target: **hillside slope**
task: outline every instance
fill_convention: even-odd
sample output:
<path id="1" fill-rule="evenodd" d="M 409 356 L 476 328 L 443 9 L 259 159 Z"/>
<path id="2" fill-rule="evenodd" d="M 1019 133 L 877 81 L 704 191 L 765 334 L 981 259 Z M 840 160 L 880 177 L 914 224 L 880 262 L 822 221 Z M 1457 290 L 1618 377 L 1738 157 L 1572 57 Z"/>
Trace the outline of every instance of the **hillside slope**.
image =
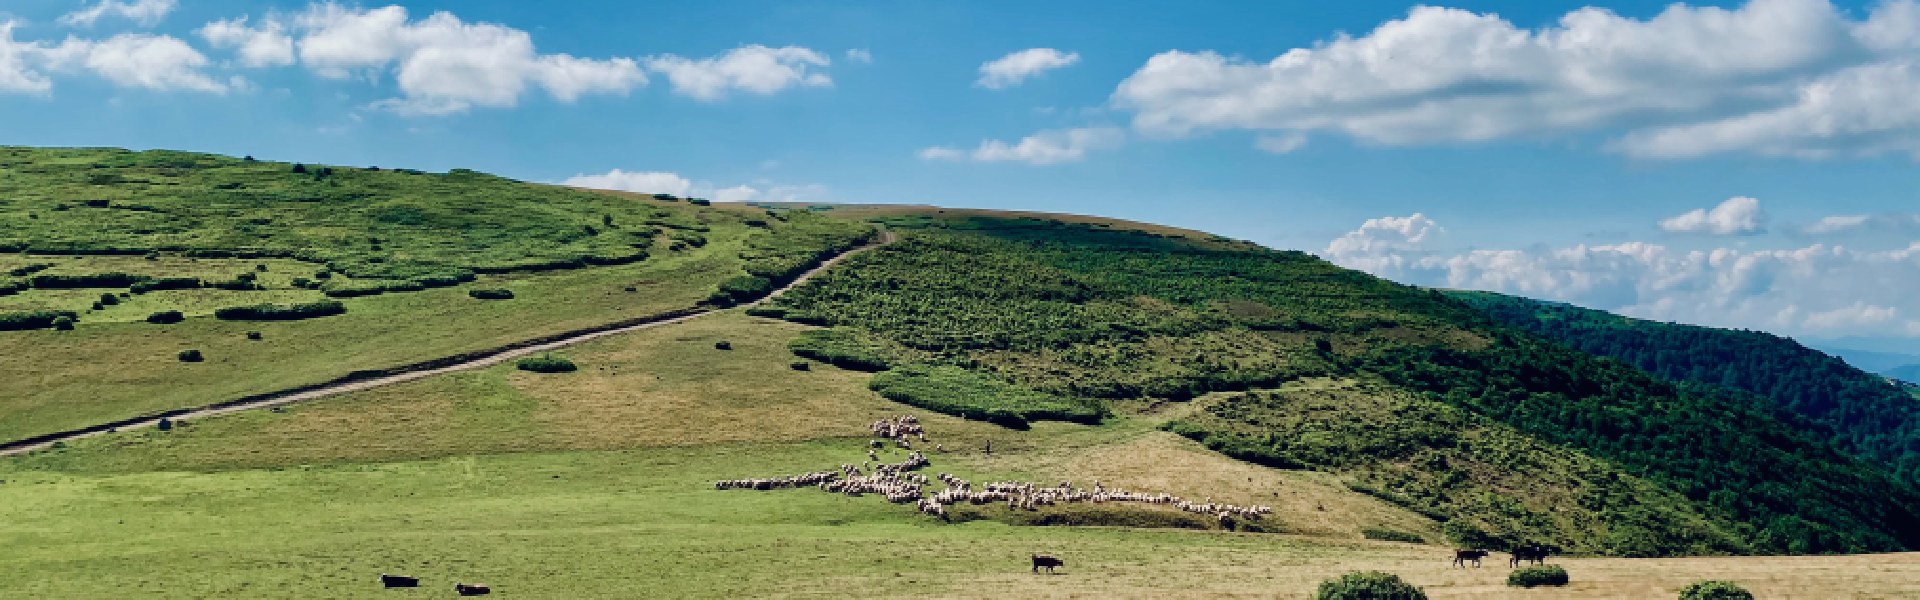
<path id="1" fill-rule="evenodd" d="M 1634 530 L 1618 544 L 1588 537 L 1574 543 L 1583 550 L 1654 554 L 1703 550 L 1815 552 L 1904 549 L 1920 544 L 1920 503 L 1911 489 L 1744 401 L 1683 390 L 1626 365 L 1593 357 L 1491 322 L 1474 310 L 1440 294 L 1393 284 L 1298 253 L 1029 219 L 970 218 L 894 223 L 896 228 L 917 227 L 900 242 L 852 261 L 757 313 L 833 328 L 794 340 L 797 355 L 875 371 L 874 388 L 901 402 L 1018 427 L 1037 419 L 1080 420 L 1117 400 L 1137 398 L 1180 400 L 1211 392 L 1267 389 L 1307 377 L 1332 376 L 1370 381 L 1508 428 L 1537 443 L 1568 448 L 1611 467 L 1567 470 L 1566 488 L 1628 489 L 1608 469 L 1642 478 L 1688 502 L 1653 518 L 1577 501 L 1503 502 L 1512 519 L 1470 520 L 1455 528 L 1463 540 L 1575 536 L 1548 515 L 1566 511 L 1603 529 Z M 1360 445 L 1331 468 L 1382 483 L 1385 490 L 1438 515 L 1458 496 L 1514 496 L 1490 479 L 1459 478 L 1442 494 L 1380 469 L 1407 457 Z M 1287 444 L 1253 411 L 1229 411 L 1176 426 L 1179 432 L 1244 458 L 1289 467 Z M 1335 403 L 1357 417 L 1401 408 Z M 1471 453 L 1509 471 L 1527 464 L 1483 454 Z M 1718 543 L 1715 531 L 1734 532 L 1737 544 Z M 1655 523 L 1714 523 L 1704 527 L 1646 526 Z"/>
<path id="2" fill-rule="evenodd" d="M 1669 380 L 1719 387 L 1759 395 L 1773 405 L 1815 424 L 1840 448 L 1890 468 L 1910 482 L 1920 481 L 1920 403 L 1883 377 L 1854 368 L 1842 360 L 1783 337 L 1755 331 L 1717 329 L 1635 319 L 1580 307 L 1481 292 L 1450 293 L 1500 322 L 1595 355 L 1615 359 Z"/>

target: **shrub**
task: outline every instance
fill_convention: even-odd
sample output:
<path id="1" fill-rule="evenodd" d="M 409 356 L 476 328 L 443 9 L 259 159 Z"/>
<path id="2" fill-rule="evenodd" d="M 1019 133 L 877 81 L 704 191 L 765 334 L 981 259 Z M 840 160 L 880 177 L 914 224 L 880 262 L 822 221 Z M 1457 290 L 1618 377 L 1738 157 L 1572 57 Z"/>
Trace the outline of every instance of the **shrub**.
<path id="1" fill-rule="evenodd" d="M 476 299 L 489 300 L 500 300 L 511 299 L 515 297 L 511 290 L 503 289 L 473 289 L 468 292 L 469 296 Z"/>
<path id="2" fill-rule="evenodd" d="M 53 319 L 52 326 L 55 330 L 66 331 L 74 330 L 74 324 L 75 320 L 71 317 L 63 315 Z"/>
<path id="3" fill-rule="evenodd" d="M 830 364 L 845 369 L 869 372 L 885 371 L 896 361 L 886 347 L 873 338 L 845 328 L 807 330 L 789 342 L 788 348 L 796 356 Z M 756 314 L 752 309 L 748 314 Z"/>
<path id="4" fill-rule="evenodd" d="M 724 281 L 719 285 L 717 291 L 708 299 L 708 303 L 724 306 L 729 306 L 754 299 L 767 293 L 773 288 L 772 282 L 766 278 L 748 275 L 734 277 Z"/>
<path id="5" fill-rule="evenodd" d="M 810 371 L 810 363 L 805 361 L 795 361 L 790 364 L 790 369 L 797 371 Z"/>
<path id="6" fill-rule="evenodd" d="M 264 272 L 268 271 L 268 266 L 265 264 L 256 264 L 256 271 L 260 272 Z"/>
<path id="7" fill-rule="evenodd" d="M 722 340 L 715 343 L 714 345 L 715 349 L 720 350 L 731 350 L 732 347 L 729 341 Z"/>
<path id="8" fill-rule="evenodd" d="M 517 361 L 516 367 L 521 370 L 539 373 L 557 373 L 572 372 L 577 370 L 577 366 L 567 359 L 548 355 L 537 357 L 524 358 Z"/>
<path id="9" fill-rule="evenodd" d="M 1351 572 L 1336 579 L 1322 582 L 1314 596 L 1314 600 L 1426 600 L 1427 597 L 1421 589 L 1410 584 L 1393 574 L 1377 571 Z"/>
<path id="10" fill-rule="evenodd" d="M 1690 584 L 1682 589 L 1678 596 L 1678 600 L 1754 600 L 1755 596 L 1734 582 L 1713 580 L 1704 580 Z"/>
<path id="11" fill-rule="evenodd" d="M 174 423 L 171 419 L 163 417 L 158 422 L 156 426 L 159 431 L 170 431 L 173 427 Z"/>
<path id="12" fill-rule="evenodd" d="M 119 298 L 114 294 L 108 293 L 104 293 L 100 295 L 98 302 L 100 305 L 107 306 L 115 305 L 119 304 Z"/>
<path id="13" fill-rule="evenodd" d="M 36 275 L 31 280 L 34 287 L 44 289 L 110 288 L 125 288 L 148 279 L 147 277 L 116 272 L 78 275 Z"/>
<path id="14" fill-rule="evenodd" d="M 196 278 L 189 278 L 175 277 L 153 279 L 137 282 L 130 286 L 129 291 L 136 294 L 143 294 L 150 291 L 180 289 L 194 289 L 203 287 L 203 282 Z"/>
<path id="15" fill-rule="evenodd" d="M 204 286 L 219 289 L 241 291 L 250 291 L 262 289 L 260 285 L 256 283 L 255 278 L 251 277 L 252 273 L 243 273 L 241 276 L 229 281 L 209 282 L 204 283 Z"/>
<path id="16" fill-rule="evenodd" d="M 1365 538 L 1375 540 L 1411 543 L 1419 544 L 1425 541 L 1423 537 L 1413 533 L 1395 530 L 1378 528 L 1363 528 L 1361 532 Z"/>
<path id="17" fill-rule="evenodd" d="M 700 198 L 686 198 L 687 202 L 693 205 L 700 206 L 710 206 L 710 202 L 708 199 Z"/>
<path id="18" fill-rule="evenodd" d="M 60 318 L 77 319 L 78 315 L 70 311 L 34 311 L 30 312 L 0 313 L 0 331 L 42 329 L 50 327 Z"/>
<path id="19" fill-rule="evenodd" d="M 19 277 L 20 276 L 26 276 L 56 266 L 51 263 L 36 263 L 15 268 L 8 271 L 8 275 Z"/>
<path id="20" fill-rule="evenodd" d="M 879 373 L 869 380 L 869 388 L 890 400 L 972 420 L 984 421 L 1015 429 L 1027 429 L 1029 420 L 1057 420 L 1097 425 L 1107 414 L 1107 410 L 1096 402 L 1062 397 L 1021 387 L 984 373 L 977 373 L 953 366 L 907 365 Z"/>
<path id="21" fill-rule="evenodd" d="M 202 362 L 204 358 L 200 350 L 194 349 L 180 351 L 177 355 L 178 360 L 182 362 Z"/>
<path id="22" fill-rule="evenodd" d="M 146 318 L 147 322 L 157 324 L 174 324 L 184 321 L 184 315 L 179 311 L 160 311 L 151 314 Z"/>
<path id="23" fill-rule="evenodd" d="M 246 339 L 256 341 L 263 339 L 263 334 L 258 331 L 247 331 L 245 334 Z"/>
<path id="24" fill-rule="evenodd" d="M 287 305 L 265 304 L 249 306 L 226 307 L 215 310 L 215 317 L 224 320 L 262 320 L 266 321 L 307 319 L 342 314 L 346 312 L 344 305 L 336 301 L 320 301 L 316 302 Z"/>
<path id="25" fill-rule="evenodd" d="M 1511 572 L 1507 580 L 1509 586 L 1532 588 L 1538 586 L 1563 586 L 1568 584 L 1569 578 L 1567 572 L 1561 567 L 1557 565 L 1548 565 L 1522 568 Z"/>

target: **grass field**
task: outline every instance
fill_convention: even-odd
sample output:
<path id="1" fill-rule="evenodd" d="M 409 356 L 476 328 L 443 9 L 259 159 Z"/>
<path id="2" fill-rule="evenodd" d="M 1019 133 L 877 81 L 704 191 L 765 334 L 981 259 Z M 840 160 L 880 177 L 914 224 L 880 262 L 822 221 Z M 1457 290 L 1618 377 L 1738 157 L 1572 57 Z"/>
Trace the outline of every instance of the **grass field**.
<path id="1" fill-rule="evenodd" d="M 784 342 L 807 327 L 729 312 L 684 324 L 589 342 L 563 353 L 583 369 L 566 375 L 537 375 L 501 367 L 420 381 L 321 402 L 197 421 L 163 432 L 150 430 L 91 438 L 63 449 L 0 461 L 0 590 L 0 597 L 92 597 L 105 595 L 386 597 L 373 576 L 405 571 L 442 588 L 456 580 L 489 582 L 500 597 L 772 596 L 1182 596 L 1305 597 L 1318 581 L 1352 569 L 1385 569 L 1426 587 L 1432 597 L 1508 596 L 1504 566 L 1450 570 L 1445 547 L 1360 540 L 1359 528 L 1380 526 L 1438 539 L 1431 521 L 1345 488 L 1340 478 L 1322 472 L 1274 470 L 1228 459 L 1156 427 L 1196 411 L 1197 403 L 1128 404 L 1100 427 L 1043 422 L 1023 433 L 911 410 L 867 391 L 864 374 L 826 367 L 794 372 Z M 1016 527 L 994 519 L 947 525 L 874 497 L 851 498 L 808 490 L 714 491 L 713 480 L 804 472 L 862 460 L 866 422 L 899 412 L 919 412 L 933 439 L 948 447 L 929 469 L 974 478 L 1062 479 L 1275 506 L 1277 535 L 1113 527 Z M 1767 598 L 1920 598 L 1920 556 L 1885 555 L 1805 558 L 1565 559 L 1575 584 L 1525 596 L 1581 598 L 1658 597 L 1700 578 L 1733 578 Z M 1069 560 L 1061 576 L 1031 576 L 1023 563 L 1030 552 L 1051 552 Z"/>

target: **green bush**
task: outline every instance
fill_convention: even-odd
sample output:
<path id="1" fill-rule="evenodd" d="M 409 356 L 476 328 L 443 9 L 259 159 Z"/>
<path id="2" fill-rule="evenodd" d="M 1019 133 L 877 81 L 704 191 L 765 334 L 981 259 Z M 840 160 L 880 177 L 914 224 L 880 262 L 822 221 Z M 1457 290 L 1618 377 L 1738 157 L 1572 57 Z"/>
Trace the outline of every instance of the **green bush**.
<path id="1" fill-rule="evenodd" d="M 35 275 L 31 280 L 35 288 L 46 289 L 111 288 L 125 288 L 148 279 L 148 277 L 117 272 L 77 275 Z"/>
<path id="2" fill-rule="evenodd" d="M 772 282 L 766 278 L 748 275 L 734 277 L 719 283 L 718 290 L 709 298 L 708 303 L 729 306 L 748 301 L 768 293 L 773 287 Z"/>
<path id="3" fill-rule="evenodd" d="M 55 330 L 66 331 L 70 331 L 74 329 L 74 324 L 75 320 L 71 317 L 63 315 L 54 319 L 52 326 Z"/>
<path id="4" fill-rule="evenodd" d="M 1322 582 L 1314 596 L 1314 600 L 1426 600 L 1427 597 L 1421 589 L 1392 574 L 1378 571 L 1351 572 L 1336 579 Z"/>
<path id="5" fill-rule="evenodd" d="M 34 311 L 26 312 L 0 313 L 0 331 L 41 329 L 52 327 L 59 318 L 77 319 L 78 315 L 71 311 Z"/>
<path id="6" fill-rule="evenodd" d="M 99 296 L 98 304 L 105 306 L 110 306 L 119 304 L 119 298 L 114 294 L 108 293 L 104 293 Z"/>
<path id="7" fill-rule="evenodd" d="M 1509 586 L 1532 588 L 1538 586 L 1563 586 L 1568 584 L 1569 580 L 1567 572 L 1561 567 L 1557 565 L 1547 565 L 1521 568 L 1510 573 L 1507 580 Z"/>
<path id="8" fill-rule="evenodd" d="M 19 277 L 20 276 L 26 276 L 56 266 L 51 263 L 36 263 L 15 268 L 8 271 L 8 275 Z"/>
<path id="9" fill-rule="evenodd" d="M 810 371 L 810 363 L 805 361 L 795 361 L 790 364 L 790 369 L 798 371 Z"/>
<path id="10" fill-rule="evenodd" d="M 539 373 L 561 373 L 577 371 L 577 366 L 569 360 L 551 355 L 542 355 L 544 356 L 523 358 L 516 362 L 516 367 L 521 370 Z"/>
<path id="11" fill-rule="evenodd" d="M 173 277 L 151 279 L 134 283 L 129 287 L 129 291 L 136 294 L 143 294 L 150 291 L 180 289 L 194 289 L 203 287 L 203 282 L 196 278 Z"/>
<path id="12" fill-rule="evenodd" d="M 182 362 L 202 362 L 204 358 L 200 350 L 194 349 L 180 351 L 177 355 L 178 360 Z"/>
<path id="13" fill-rule="evenodd" d="M 316 302 L 287 305 L 265 304 L 249 306 L 226 307 L 215 310 L 215 317 L 222 320 L 246 320 L 269 321 L 306 319 L 344 314 L 346 310 L 342 303 L 335 301 L 320 301 Z"/>
<path id="14" fill-rule="evenodd" d="M 887 348 L 871 336 L 846 328 L 831 328 L 805 331 L 788 343 L 789 350 L 797 356 L 830 364 L 845 369 L 872 372 L 887 370 L 896 361 Z"/>
<path id="15" fill-rule="evenodd" d="M 473 289 L 468 292 L 469 296 L 476 299 L 491 300 L 500 300 L 511 299 L 515 297 L 513 291 L 505 289 Z"/>
<path id="16" fill-rule="evenodd" d="M 951 366 L 908 365 L 876 374 L 869 382 L 869 388 L 891 400 L 967 419 L 984 421 L 1016 429 L 1026 429 L 1030 420 L 1055 420 L 1097 425 L 1108 414 L 1103 406 L 1091 401 L 1065 398 L 1020 387 L 988 374 L 974 372 Z"/>
<path id="17" fill-rule="evenodd" d="M 258 331 L 247 331 L 245 334 L 246 339 L 256 341 L 263 339 L 263 334 Z"/>
<path id="18" fill-rule="evenodd" d="M 184 321 L 184 315 L 179 311 L 160 311 L 150 314 L 146 319 L 147 322 L 157 324 L 174 324 Z"/>
<path id="19" fill-rule="evenodd" d="M 1732 581 L 1704 580 L 1690 584 L 1682 589 L 1678 596 L 1678 600 L 1754 600 L 1754 595 Z"/>
<path id="20" fill-rule="evenodd" d="M 1378 528 L 1363 528 L 1361 532 L 1365 538 L 1375 540 L 1420 544 L 1425 542 L 1423 537 L 1413 533 L 1395 530 Z"/>
<path id="21" fill-rule="evenodd" d="M 723 340 L 715 343 L 714 347 L 718 350 L 731 350 L 732 347 L 729 341 Z"/>

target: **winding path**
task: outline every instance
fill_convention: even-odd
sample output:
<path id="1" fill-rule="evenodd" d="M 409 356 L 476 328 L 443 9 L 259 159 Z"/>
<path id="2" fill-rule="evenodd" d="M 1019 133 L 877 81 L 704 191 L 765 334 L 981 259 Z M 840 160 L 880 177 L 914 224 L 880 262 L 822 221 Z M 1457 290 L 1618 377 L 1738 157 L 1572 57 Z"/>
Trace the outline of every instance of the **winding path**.
<path id="1" fill-rule="evenodd" d="M 0 456 L 20 455 L 49 447 L 54 444 L 124 430 L 155 426 L 163 419 L 181 420 L 202 418 L 248 410 L 281 406 L 412 381 L 448 373 L 488 367 L 519 358 L 609 336 L 678 324 L 722 311 L 712 309 L 694 308 L 675 311 L 608 328 L 562 335 L 554 338 L 511 344 L 501 348 L 398 367 L 390 374 L 368 377 L 348 376 L 333 382 L 267 393 L 201 407 L 182 409 L 7 442 L 0 442 Z M 882 229 L 879 241 L 849 250 L 826 260 L 758 300 L 740 305 L 734 309 L 750 308 L 778 297 L 851 256 L 893 242 L 896 238 L 892 232 Z"/>

